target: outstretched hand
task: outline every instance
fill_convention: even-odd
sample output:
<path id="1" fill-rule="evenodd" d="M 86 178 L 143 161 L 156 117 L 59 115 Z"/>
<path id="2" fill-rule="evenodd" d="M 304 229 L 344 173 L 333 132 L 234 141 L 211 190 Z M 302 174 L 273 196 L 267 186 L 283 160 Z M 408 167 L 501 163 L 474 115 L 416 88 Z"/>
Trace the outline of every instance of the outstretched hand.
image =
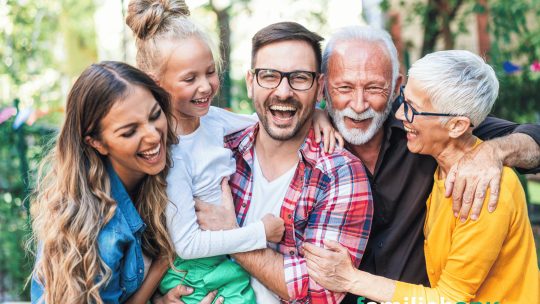
<path id="1" fill-rule="evenodd" d="M 158 304 L 184 304 L 184 302 L 179 299 L 183 296 L 190 295 L 194 290 L 190 287 L 185 286 L 180 284 L 173 288 L 165 295 L 161 297 L 155 298 L 151 303 Z M 217 291 L 212 291 L 199 302 L 199 304 L 211 304 L 216 297 Z M 220 296 L 215 303 L 218 304 L 224 304 L 224 299 Z"/>
<path id="2" fill-rule="evenodd" d="M 490 189 L 490 197 L 488 205 L 489 212 L 493 212 L 496 209 L 499 195 L 500 183 L 503 166 L 503 160 L 499 158 L 494 148 L 487 142 L 483 142 L 474 149 L 463 156 L 457 163 L 453 165 L 447 176 L 445 184 L 446 191 L 445 193 L 446 197 L 452 196 L 453 200 L 453 208 L 454 216 L 460 217 L 461 221 L 465 221 L 471 212 L 470 216 L 472 220 L 477 220 L 482 209 L 488 188 Z"/>
<path id="3" fill-rule="evenodd" d="M 337 242 L 329 240 L 323 240 L 326 249 L 308 243 L 304 243 L 303 247 L 308 269 L 308 275 L 320 285 L 326 289 L 338 292 L 348 292 L 352 286 L 356 269 L 353 264 L 348 250 Z"/>

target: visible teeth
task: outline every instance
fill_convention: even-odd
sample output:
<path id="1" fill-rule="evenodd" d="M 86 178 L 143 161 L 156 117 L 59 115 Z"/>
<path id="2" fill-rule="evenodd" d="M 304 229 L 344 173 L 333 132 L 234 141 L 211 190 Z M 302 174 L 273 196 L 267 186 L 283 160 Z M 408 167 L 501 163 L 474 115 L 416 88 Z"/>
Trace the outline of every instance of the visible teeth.
<path id="1" fill-rule="evenodd" d="M 293 106 L 277 105 L 272 105 L 271 107 L 270 105 L 270 110 L 277 111 L 296 111 L 296 108 L 292 107 Z"/>
<path id="2" fill-rule="evenodd" d="M 193 99 L 192 102 L 198 104 L 208 103 L 210 100 L 210 98 L 208 97 L 206 98 Z"/>
<path id="3" fill-rule="evenodd" d="M 142 152 L 139 153 L 143 155 L 146 156 L 151 156 L 156 154 L 160 151 L 160 147 L 161 145 L 160 143 L 157 147 L 151 150 L 146 151 Z"/>
<path id="4" fill-rule="evenodd" d="M 406 126 L 404 126 L 405 131 L 410 133 L 417 134 L 417 131 L 414 130 L 409 128 Z"/>

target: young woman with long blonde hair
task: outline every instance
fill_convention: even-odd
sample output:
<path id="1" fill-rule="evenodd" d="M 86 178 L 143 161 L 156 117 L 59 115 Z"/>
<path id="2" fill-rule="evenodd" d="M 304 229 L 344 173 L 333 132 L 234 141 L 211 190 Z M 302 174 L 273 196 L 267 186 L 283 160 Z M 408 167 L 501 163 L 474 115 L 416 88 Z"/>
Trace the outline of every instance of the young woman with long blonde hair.
<path id="1" fill-rule="evenodd" d="M 167 146 L 177 141 L 170 125 L 171 111 L 168 94 L 143 72 L 126 64 L 117 62 L 103 62 L 89 66 L 76 81 L 68 96 L 66 108 L 66 118 L 54 147 L 42 163 L 31 205 L 32 226 L 37 247 L 37 259 L 32 278 L 32 303 L 122 303 L 142 285 L 149 259 L 163 258 L 172 262 L 174 251 L 166 229 L 165 210 L 168 201 L 166 194 L 166 174 L 171 162 Z"/>

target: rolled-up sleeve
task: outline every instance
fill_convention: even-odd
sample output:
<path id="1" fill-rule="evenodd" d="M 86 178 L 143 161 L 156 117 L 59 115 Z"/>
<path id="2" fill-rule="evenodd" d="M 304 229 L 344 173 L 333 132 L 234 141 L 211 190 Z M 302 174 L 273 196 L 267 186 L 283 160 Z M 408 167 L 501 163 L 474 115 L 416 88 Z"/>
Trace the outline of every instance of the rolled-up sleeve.
<path id="1" fill-rule="evenodd" d="M 366 247 L 371 225 L 373 213 L 373 204 L 371 191 L 363 165 L 356 160 L 334 168 L 330 157 L 326 162 L 327 169 L 323 168 L 323 172 L 327 172 L 320 181 L 320 190 L 314 197 L 313 211 L 309 215 L 307 226 L 304 232 L 304 241 L 323 247 L 323 240 L 335 240 L 348 249 L 355 266 L 358 267 Z M 305 259 L 301 256 L 284 254 L 284 263 L 285 279 L 291 300 L 302 299 L 309 295 L 312 303 L 339 303 L 344 297 L 344 293 L 336 293 L 325 289 L 309 278 Z"/>

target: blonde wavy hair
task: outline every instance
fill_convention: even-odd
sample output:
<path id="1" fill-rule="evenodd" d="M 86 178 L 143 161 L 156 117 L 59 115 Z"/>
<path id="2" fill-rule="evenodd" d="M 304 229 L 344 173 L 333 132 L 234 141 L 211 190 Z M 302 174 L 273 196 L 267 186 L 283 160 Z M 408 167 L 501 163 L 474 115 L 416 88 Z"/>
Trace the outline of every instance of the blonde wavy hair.
<path id="1" fill-rule="evenodd" d="M 136 60 L 137 66 L 144 71 L 159 78 L 164 72 L 167 63 L 171 54 L 174 50 L 175 44 L 192 37 L 197 37 L 207 45 L 211 51 L 217 69 L 220 70 L 221 66 L 221 60 L 216 45 L 209 36 L 202 28 L 189 18 L 190 13 L 189 9 L 184 0 L 130 0 L 128 7 L 128 13 L 126 19 L 126 23 L 132 30 L 135 36 L 137 49 Z"/>
<path id="2" fill-rule="evenodd" d="M 168 94 L 143 72 L 129 65 L 118 62 L 103 62 L 89 66 L 76 81 L 68 96 L 66 108 L 66 117 L 54 147 L 42 162 L 38 173 L 37 184 L 31 199 L 33 244 L 37 244 L 38 258 L 32 275 L 44 288 L 43 300 L 47 303 L 103 303 L 99 291 L 111 276 L 111 271 L 100 257 L 97 241 L 101 228 L 109 222 L 114 215 L 117 205 L 111 196 L 111 187 L 106 167 L 106 158 L 85 142 L 85 136 L 100 138 L 100 123 L 114 104 L 127 96 L 130 85 L 140 86 L 149 90 L 160 105 L 168 121 L 167 146 L 177 141 L 171 127 L 171 110 Z M 171 163 L 170 153 L 168 148 L 165 170 L 154 176 L 147 175 L 141 183 L 134 203 L 141 217 L 147 226 L 142 236 L 142 251 L 151 258 L 166 257 L 173 263 L 174 250 L 166 229 L 165 209 L 168 202 L 166 194 L 166 175 Z"/>

